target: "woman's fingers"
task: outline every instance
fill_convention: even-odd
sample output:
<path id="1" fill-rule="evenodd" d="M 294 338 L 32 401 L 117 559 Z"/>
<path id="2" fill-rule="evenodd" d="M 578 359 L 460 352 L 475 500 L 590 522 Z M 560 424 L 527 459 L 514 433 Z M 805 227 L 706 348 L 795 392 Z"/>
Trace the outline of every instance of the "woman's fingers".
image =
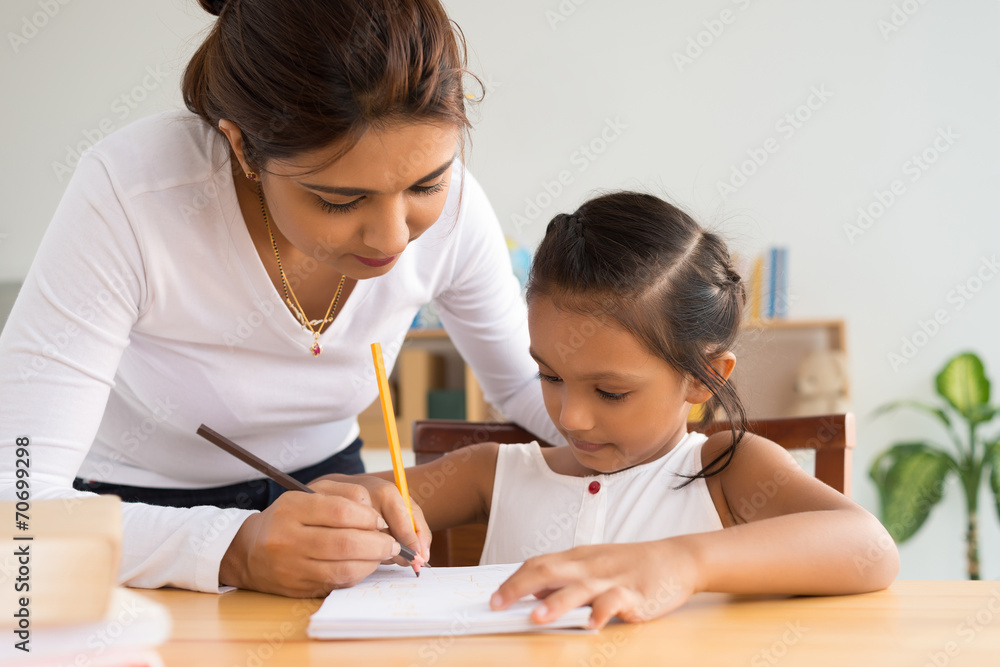
<path id="1" fill-rule="evenodd" d="M 369 490 L 357 483 L 343 482 L 321 479 L 311 483 L 309 487 L 318 494 L 342 497 L 364 505 L 372 506 L 372 502 Z"/>
<path id="2" fill-rule="evenodd" d="M 362 487 L 367 503 L 339 495 L 328 495 L 324 493 L 307 494 L 300 492 L 290 492 L 283 494 L 275 504 L 268 509 L 280 515 L 286 515 L 304 525 L 337 528 L 350 528 L 375 531 L 384 529 L 387 525 L 380 514 L 372 507 L 366 491 Z"/>

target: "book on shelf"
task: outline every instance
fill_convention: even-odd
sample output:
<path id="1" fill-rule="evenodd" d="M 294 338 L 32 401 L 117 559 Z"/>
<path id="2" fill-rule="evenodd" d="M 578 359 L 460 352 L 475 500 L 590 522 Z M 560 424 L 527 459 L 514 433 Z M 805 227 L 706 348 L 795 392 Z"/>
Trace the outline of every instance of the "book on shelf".
<path id="1" fill-rule="evenodd" d="M 310 619 L 307 635 L 317 639 L 346 639 L 487 634 L 521 632 L 541 632 L 571 629 L 586 630 L 591 612 L 589 606 L 574 609 L 553 623 L 540 625 L 530 619 L 531 610 L 540 603 L 536 598 L 525 598 L 503 611 L 492 611 L 488 602 L 493 593 L 519 566 L 515 564 L 462 567 L 434 567 L 422 569 L 420 578 L 415 577 L 411 569 L 393 565 L 384 565 L 355 587 L 332 591 Z"/>
<path id="2" fill-rule="evenodd" d="M 743 280 L 747 296 L 745 318 L 752 322 L 775 319 L 786 319 L 789 315 L 788 248 L 783 246 L 772 246 L 760 253 L 751 256 L 735 254 L 733 258 L 735 268 Z"/>

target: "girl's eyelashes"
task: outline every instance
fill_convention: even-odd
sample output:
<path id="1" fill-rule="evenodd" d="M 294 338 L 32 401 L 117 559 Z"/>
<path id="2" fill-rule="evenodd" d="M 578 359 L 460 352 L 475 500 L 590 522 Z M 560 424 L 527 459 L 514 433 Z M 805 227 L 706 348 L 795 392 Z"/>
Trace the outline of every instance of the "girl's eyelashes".
<path id="1" fill-rule="evenodd" d="M 624 392 L 618 393 L 605 391 L 598 388 L 595 388 L 596 393 L 604 400 L 613 401 L 623 401 L 629 396 L 630 392 Z M 557 383 L 562 382 L 562 378 L 553 375 L 549 375 L 540 371 L 535 375 L 542 381 L 553 383 Z"/>
<path id="2" fill-rule="evenodd" d="M 560 382 L 562 380 L 557 376 L 549 375 L 542 373 L 540 370 L 536 375 L 539 379 L 547 382 L 554 383 Z"/>
<path id="3" fill-rule="evenodd" d="M 603 399 L 611 401 L 623 401 L 629 396 L 629 392 L 619 393 L 608 392 L 598 389 L 596 389 L 597 392 Z"/>
<path id="4" fill-rule="evenodd" d="M 363 196 L 344 204 L 337 204 L 327 201 L 321 197 L 317 196 L 317 203 L 324 212 L 329 213 L 346 213 L 354 210 L 365 197 Z M 413 186 L 409 189 L 415 193 L 421 195 L 432 195 L 442 191 L 446 187 L 443 181 L 436 184 L 428 186 Z"/>

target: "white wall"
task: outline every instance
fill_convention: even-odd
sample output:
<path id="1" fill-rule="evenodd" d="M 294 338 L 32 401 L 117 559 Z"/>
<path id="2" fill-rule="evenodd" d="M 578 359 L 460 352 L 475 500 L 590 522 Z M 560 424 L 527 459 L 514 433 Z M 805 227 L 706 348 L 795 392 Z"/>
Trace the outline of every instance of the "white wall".
<path id="1" fill-rule="evenodd" d="M 876 495 L 865 473 L 874 453 L 896 439 L 941 437 L 934 423 L 917 414 L 872 420 L 871 410 L 889 399 L 910 397 L 933 401 L 932 378 L 945 359 L 960 350 L 975 349 L 999 379 L 1000 280 L 988 280 L 962 308 L 949 295 L 958 284 L 967 284 L 1000 249 L 999 203 L 992 194 L 1000 177 L 997 73 L 1000 47 L 995 33 L 1000 7 L 994 0 L 795 2 L 791 0 L 620 0 L 508 0 L 502 3 L 450 0 L 447 6 L 468 37 L 473 67 L 489 84 L 468 158 L 511 236 L 534 245 L 552 214 L 574 208 L 596 189 L 640 188 L 671 197 L 749 253 L 776 242 L 790 246 L 792 317 L 842 317 L 848 320 L 853 399 L 860 430 L 854 473 L 854 498 L 873 509 Z M 21 280 L 67 180 L 54 169 L 81 143 L 156 110 L 181 105 L 177 78 L 210 18 L 191 0 L 73 0 L 4 0 L 0 13 L 5 40 L 0 49 L 0 74 L 5 85 L 0 166 L 4 211 L 0 219 L 0 280 Z M 903 578 L 963 578 L 964 507 L 954 484 L 923 530 L 903 548 Z M 981 511 L 983 576 L 1000 578 L 1000 533 L 994 501 L 984 496 Z M 939 310 L 948 318 L 907 363 L 892 367 L 888 359 Z M 843 229 L 897 180 L 895 202 L 861 234 L 850 239 Z M 776 149 L 736 192 L 723 196 L 717 185 L 764 145 Z M 912 157 L 934 147 L 938 135 L 939 158 L 914 180 Z M 54 15 L 24 43 L 11 44 L 11 34 L 31 35 L 24 21 L 41 23 L 46 5 Z M 680 68 L 674 58 L 699 37 L 708 46 Z M 795 129 L 783 118 L 797 112 L 807 118 Z M 599 155 L 586 157 L 579 148 L 592 142 Z"/>

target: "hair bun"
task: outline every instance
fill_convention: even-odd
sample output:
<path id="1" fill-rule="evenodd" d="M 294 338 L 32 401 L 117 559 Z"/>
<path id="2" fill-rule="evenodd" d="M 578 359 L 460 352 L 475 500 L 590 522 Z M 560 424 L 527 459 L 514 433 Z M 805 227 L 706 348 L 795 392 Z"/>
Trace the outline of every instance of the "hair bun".
<path id="1" fill-rule="evenodd" d="M 227 4 L 227 0 L 199 0 L 199 4 L 207 11 L 215 16 L 219 16 Z"/>

